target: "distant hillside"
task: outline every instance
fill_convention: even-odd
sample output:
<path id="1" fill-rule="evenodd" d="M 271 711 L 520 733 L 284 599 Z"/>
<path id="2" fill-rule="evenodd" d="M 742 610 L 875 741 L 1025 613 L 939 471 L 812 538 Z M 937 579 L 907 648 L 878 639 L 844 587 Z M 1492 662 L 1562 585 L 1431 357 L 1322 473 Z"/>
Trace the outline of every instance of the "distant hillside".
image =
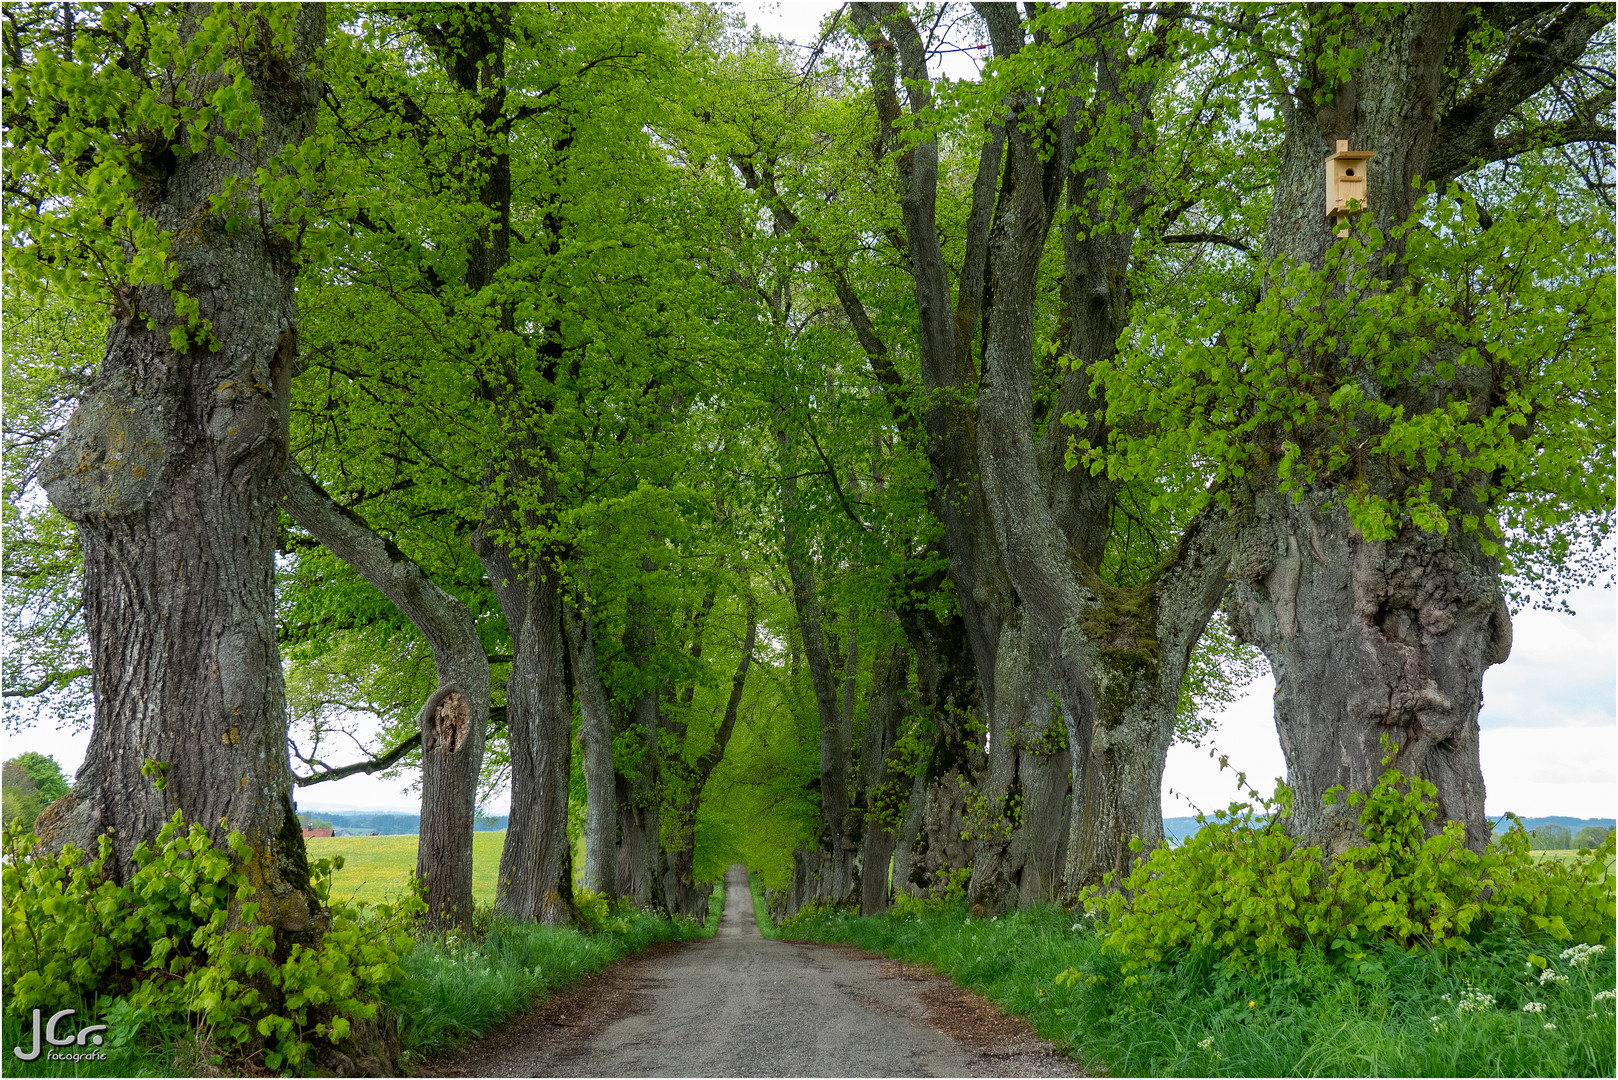
<path id="1" fill-rule="evenodd" d="M 1610 829 L 1618 828 L 1618 818 L 1580 818 L 1560 816 L 1525 817 L 1521 819 L 1525 827 L 1530 830 L 1549 824 L 1562 825 L 1575 834 L 1583 827 L 1593 825 Z M 1165 835 L 1174 843 L 1182 842 L 1200 827 L 1194 817 L 1164 818 Z M 1502 815 L 1494 824 L 1495 833 L 1504 833 L 1510 828 L 1511 822 Z"/>
<path id="2" fill-rule="evenodd" d="M 367 835 L 373 832 L 379 835 L 419 835 L 420 825 L 420 814 L 377 811 L 341 811 L 313 810 L 313 814 L 322 820 L 331 822 L 339 835 Z M 497 831 L 506 829 L 507 815 L 474 819 L 473 831 Z"/>
<path id="3" fill-rule="evenodd" d="M 1546 817 L 1521 817 L 1524 827 L 1530 830 L 1546 825 L 1553 824 L 1562 825 L 1575 834 L 1582 828 L 1588 826 L 1597 826 L 1609 829 L 1618 828 L 1618 819 L 1610 818 L 1581 818 L 1558 816 Z M 1507 832 L 1511 826 L 1510 820 L 1502 815 L 1494 824 L 1494 830 L 1497 834 Z"/>

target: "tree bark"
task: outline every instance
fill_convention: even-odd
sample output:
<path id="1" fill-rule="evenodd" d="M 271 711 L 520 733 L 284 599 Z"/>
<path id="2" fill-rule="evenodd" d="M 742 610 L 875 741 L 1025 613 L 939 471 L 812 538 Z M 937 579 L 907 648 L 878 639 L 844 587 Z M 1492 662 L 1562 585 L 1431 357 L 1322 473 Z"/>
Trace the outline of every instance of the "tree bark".
<path id="1" fill-rule="evenodd" d="M 608 699 L 597 662 L 590 606 L 581 594 L 563 609 L 573 679 L 581 709 L 580 739 L 586 790 L 586 816 L 584 830 L 585 855 L 581 886 L 608 898 L 617 898 L 617 794 L 612 751 L 612 720 Z"/>
<path id="2" fill-rule="evenodd" d="M 1509 657 L 1512 622 L 1498 583 L 1498 567 L 1470 536 L 1428 534 L 1409 528 L 1389 542 L 1368 542 L 1352 527 L 1345 510 L 1314 496 L 1297 505 L 1280 493 L 1266 493 L 1242 531 L 1253 557 L 1239 565 L 1234 583 L 1233 630 L 1265 652 L 1276 680 L 1275 719 L 1293 793 L 1291 828 L 1295 835 L 1334 854 L 1359 842 L 1358 810 L 1343 802 L 1327 807 L 1322 798 L 1333 785 L 1367 793 L 1386 769 L 1384 735 L 1398 746 L 1391 766 L 1435 783 L 1440 812 L 1431 829 L 1456 820 L 1466 825 L 1468 845 L 1481 850 L 1492 832 L 1485 815 L 1477 720 L 1485 668 Z"/>
<path id="3" fill-rule="evenodd" d="M 1306 491 L 1298 503 L 1277 493 L 1280 483 L 1273 467 L 1253 476 L 1234 574 L 1233 630 L 1265 652 L 1277 680 L 1276 721 L 1294 795 L 1292 829 L 1300 838 L 1334 852 L 1357 842 L 1357 810 L 1321 805 L 1324 792 L 1335 785 L 1366 793 L 1384 770 L 1384 735 L 1398 746 L 1391 765 L 1437 785 L 1440 814 L 1432 829 L 1451 819 L 1465 824 L 1468 845 L 1480 850 L 1489 841 L 1477 727 L 1484 671 L 1510 654 L 1511 620 L 1500 585 L 1498 564 L 1456 523 L 1443 535 L 1400 522 L 1392 539 L 1370 542 L 1353 525 L 1332 486 L 1360 482 L 1379 494 L 1397 494 L 1402 477 L 1372 461 L 1351 478 L 1325 478 L 1326 491 Z M 1495 126 L 1581 56 L 1593 33 L 1612 21 L 1611 8 L 1564 8 L 1510 50 L 1467 96 L 1444 109 L 1457 67 L 1471 64 L 1472 8 L 1419 4 L 1386 19 L 1351 18 L 1344 43 L 1369 51 L 1343 81 L 1304 63 L 1300 86 L 1278 98 L 1286 135 L 1264 250 L 1267 259 L 1320 267 L 1336 238 L 1324 214 L 1324 161 L 1338 138 L 1376 153 L 1368 174 L 1369 217 L 1384 234 L 1410 217 L 1421 194 L 1418 177 L 1454 178 L 1481 161 L 1498 159 Z M 1476 373 L 1385 388 L 1363 366 L 1342 375 L 1410 414 L 1461 401 L 1475 406 L 1495 391 L 1489 376 Z M 1490 12 L 1490 20 L 1540 19 L 1547 13 L 1524 6 Z M 1404 273 L 1397 260 L 1376 272 L 1393 279 Z M 1455 510 L 1482 518 L 1489 508 L 1461 505 Z M 1285 273 L 1271 273 L 1265 290 L 1284 285 Z M 1321 360 L 1335 370 L 1346 361 L 1333 355 Z"/>
<path id="4" fill-rule="evenodd" d="M 266 920 L 289 932 L 309 928 L 315 912 L 300 828 L 293 811 L 283 682 L 275 627 L 274 582 L 278 487 L 288 458 L 289 390 L 298 348 L 294 291 L 296 251 L 256 196 L 255 167 L 314 133 L 321 82 L 313 64 L 324 37 L 324 9 L 311 4 L 299 14 L 289 56 L 261 29 L 243 59 L 262 118 L 261 145 L 248 133 L 213 126 L 207 135 L 229 142 L 232 151 L 152 158 L 164 175 L 143 179 L 138 199 L 149 222 L 171 235 L 175 285 L 195 299 L 219 346 L 171 347 L 170 332 L 187 326 L 163 287 L 142 287 L 125 298 L 134 309 L 110 329 L 102 364 L 39 475 L 52 504 L 79 528 L 85 554 L 84 605 L 92 661 L 95 716 L 89 748 L 72 792 L 49 809 L 40 823 L 46 842 L 92 851 L 103 834 L 114 842 L 107 872 L 116 880 L 128 879 L 134 846 L 153 837 L 176 811 L 222 840 L 229 830 L 245 834 Z M 238 205 L 259 206 L 262 217 L 233 230 L 209 206 L 234 183 Z M 220 85 L 220 72 L 178 72 L 196 104 Z M 205 13 L 192 8 L 183 15 L 182 36 L 194 34 Z"/>
<path id="5" fill-rule="evenodd" d="M 889 868 L 902 822 L 885 822 L 877 815 L 874 796 L 890 781 L 889 756 L 897 741 L 903 712 L 901 698 L 908 679 L 908 651 L 897 643 L 878 655 L 874 665 L 861 748 L 860 783 L 864 815 L 862 844 L 860 856 L 860 911 L 863 916 L 887 911 L 889 900 Z"/>
<path id="6" fill-rule="evenodd" d="M 571 851 L 566 832 L 570 760 L 571 718 L 564 667 L 561 616 L 561 587 L 553 556 L 542 552 L 522 555 L 489 535 L 511 536 L 517 533 L 510 518 L 492 509 L 473 541 L 505 613 L 513 644 L 513 662 L 507 685 L 507 723 L 511 762 L 511 804 L 497 882 L 496 907 L 512 917 L 547 923 L 566 923 L 572 921 Z"/>
<path id="7" fill-rule="evenodd" d="M 356 514 L 339 506 L 311 477 L 294 467 L 285 472 L 280 499 L 288 514 L 333 553 L 353 567 L 394 604 L 426 638 L 433 652 L 438 688 L 418 712 L 422 752 L 422 808 L 416 877 L 425 883 L 429 927 L 469 926 L 472 912 L 472 826 L 489 716 L 491 680 L 488 658 L 471 613 L 460 600 L 434 584 L 421 567 L 373 530 Z"/>

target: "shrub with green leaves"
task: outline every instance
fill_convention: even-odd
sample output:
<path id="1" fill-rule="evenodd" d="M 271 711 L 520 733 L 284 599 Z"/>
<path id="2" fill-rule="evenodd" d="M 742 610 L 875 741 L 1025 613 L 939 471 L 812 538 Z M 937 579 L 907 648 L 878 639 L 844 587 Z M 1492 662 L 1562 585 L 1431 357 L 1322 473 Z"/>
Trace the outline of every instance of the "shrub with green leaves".
<path id="1" fill-rule="evenodd" d="M 31 834 L 13 832 L 5 838 L 3 923 L 0 927 L 6 1015 L 23 1018 L 34 1009 L 88 1008 L 95 999 L 113 998 L 122 1029 L 175 1021 L 208 1031 L 217 1053 L 273 1069 L 303 1066 L 316 1039 L 336 1044 L 349 1037 L 357 1023 L 375 1020 L 380 990 L 404 974 L 399 962 L 414 947 L 408 926 L 421 907 L 418 899 L 367 910 L 338 903 L 324 909 L 325 926 L 278 940 L 275 927 L 259 920 L 260 910 L 247 869 L 250 850 L 243 836 L 232 832 L 223 851 L 198 824 L 185 825 L 177 813 L 154 840 L 135 849 L 136 872 L 126 884 L 114 883 L 103 870 L 112 845 L 104 837 L 97 857 L 89 859 L 72 846 L 48 855 Z M 341 860 L 316 862 L 313 882 L 318 901 L 329 904 L 330 873 Z"/>
<path id="2" fill-rule="evenodd" d="M 1092 891 L 1084 900 L 1090 911 L 1105 917 L 1105 951 L 1125 957 L 1130 971 L 1197 953 L 1248 970 L 1261 958 L 1285 956 L 1310 945 L 1350 963 L 1364 956 L 1367 945 L 1385 942 L 1404 949 L 1426 946 L 1464 950 L 1476 934 L 1508 922 L 1567 943 L 1613 943 L 1615 907 L 1612 840 L 1564 864 L 1537 864 L 1530 858 L 1526 833 L 1516 827 L 1501 844 L 1480 854 L 1465 847 L 1464 829 L 1454 822 L 1428 837 L 1425 824 L 1435 816 L 1434 785 L 1390 768 L 1368 796 L 1349 792 L 1345 801 L 1359 807 L 1364 843 L 1328 860 L 1319 847 L 1299 845 L 1285 833 L 1280 813 L 1259 821 L 1251 804 L 1234 804 L 1178 848 L 1161 847 L 1139 863 L 1117 891 Z M 1284 788 L 1277 803 L 1265 803 L 1271 809 L 1286 805 Z"/>

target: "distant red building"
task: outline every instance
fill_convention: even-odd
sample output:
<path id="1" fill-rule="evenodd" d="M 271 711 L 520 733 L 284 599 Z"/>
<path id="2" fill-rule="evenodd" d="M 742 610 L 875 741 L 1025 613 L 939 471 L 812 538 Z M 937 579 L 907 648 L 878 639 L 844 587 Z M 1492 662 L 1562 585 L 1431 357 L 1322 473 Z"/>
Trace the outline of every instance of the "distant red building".
<path id="1" fill-rule="evenodd" d="M 332 827 L 317 828 L 310 828 L 306 827 L 302 829 L 302 834 L 304 838 L 325 838 L 334 836 L 334 832 Z"/>

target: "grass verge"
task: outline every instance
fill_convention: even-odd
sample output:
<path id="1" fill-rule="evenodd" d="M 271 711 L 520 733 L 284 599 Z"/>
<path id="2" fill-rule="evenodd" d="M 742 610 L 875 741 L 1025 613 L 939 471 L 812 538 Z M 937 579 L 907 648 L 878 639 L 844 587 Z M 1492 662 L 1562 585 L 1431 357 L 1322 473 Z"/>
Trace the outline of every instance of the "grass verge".
<path id="1" fill-rule="evenodd" d="M 750 886 L 756 923 L 761 935 L 767 939 L 774 939 L 780 936 L 779 929 L 771 920 L 764 894 L 763 876 L 761 872 L 754 872 L 749 875 Z"/>
<path id="2" fill-rule="evenodd" d="M 693 940 L 714 935 L 724 905 L 723 883 L 716 885 L 705 925 L 686 918 L 669 919 L 639 911 L 613 916 L 598 932 L 517 922 L 488 909 L 479 909 L 472 934 L 423 939 L 403 964 L 408 978 L 392 987 L 386 999 L 400 1016 L 400 1041 L 405 1065 L 481 1037 L 499 1023 L 525 1010 L 537 997 L 556 991 L 626 956 L 660 942 Z"/>
<path id="3" fill-rule="evenodd" d="M 1040 1034 L 1070 1049 L 1082 1063 L 1122 1075 L 1297 1076 L 1613 1076 L 1615 1071 L 1614 964 L 1610 949 L 1573 963 L 1549 939 L 1502 934 L 1477 942 L 1464 955 L 1374 947 L 1345 967 L 1309 950 L 1246 974 L 1193 958 L 1125 976 L 1120 959 L 1105 952 L 1087 920 L 1047 906 L 990 920 L 969 918 L 961 907 L 919 914 L 860 917 L 839 913 L 810 916 L 782 927 L 784 937 L 853 944 L 904 961 L 924 963 L 1029 1020 Z M 1542 982 L 1528 955 L 1546 957 L 1557 975 Z"/>

